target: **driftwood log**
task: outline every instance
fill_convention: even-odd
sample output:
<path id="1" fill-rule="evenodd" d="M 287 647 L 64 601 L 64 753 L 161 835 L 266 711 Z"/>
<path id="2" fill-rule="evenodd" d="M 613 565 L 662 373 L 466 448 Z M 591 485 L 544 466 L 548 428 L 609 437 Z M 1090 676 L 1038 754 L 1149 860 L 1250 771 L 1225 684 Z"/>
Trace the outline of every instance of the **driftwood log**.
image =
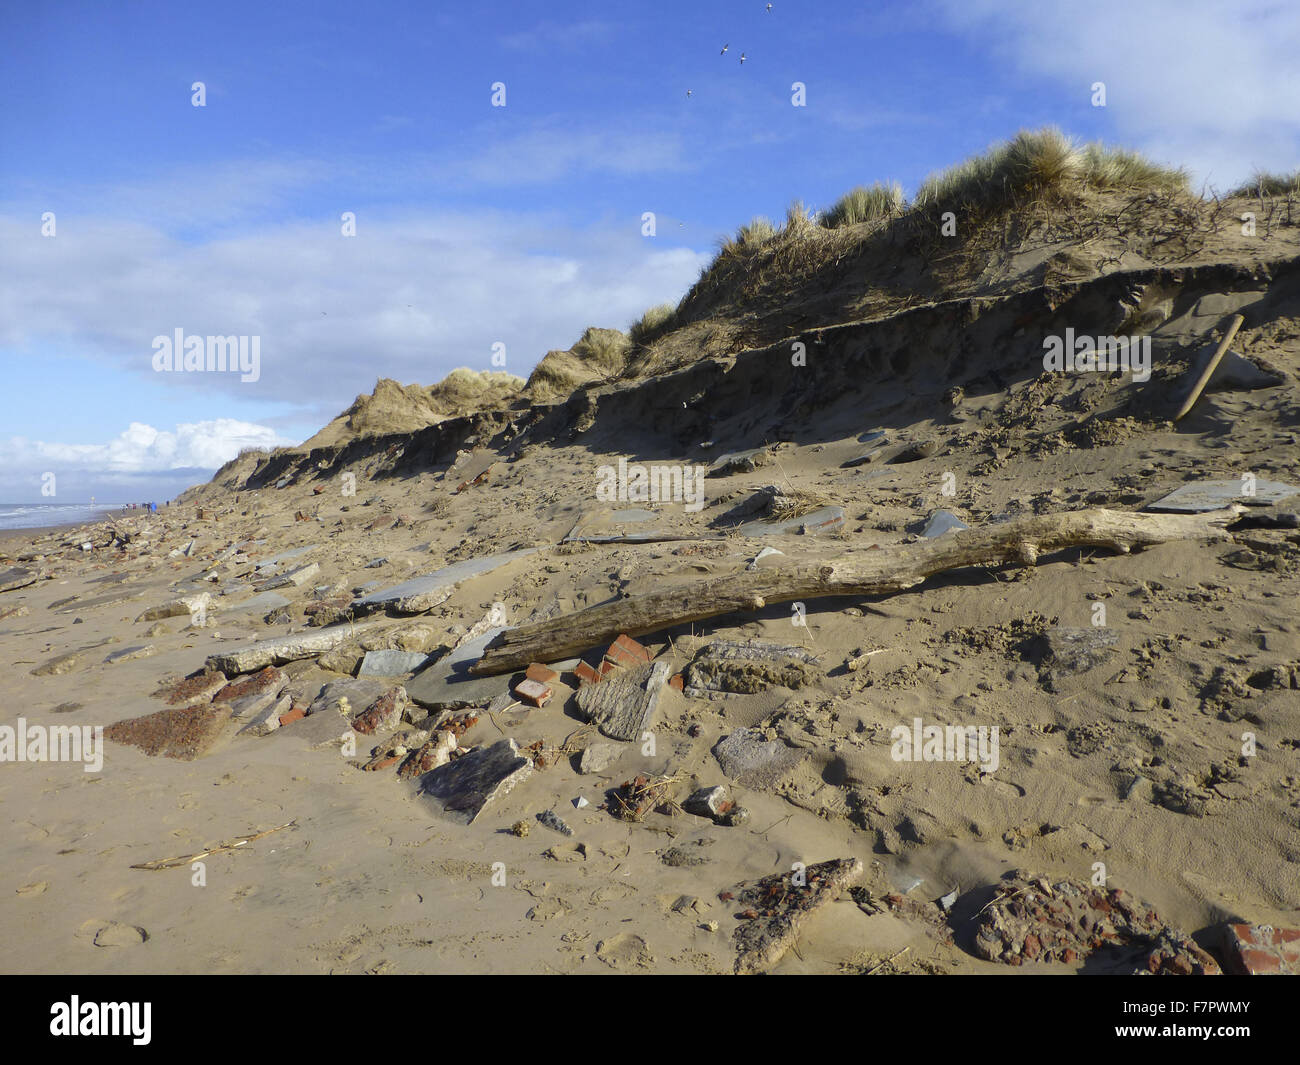
<path id="1" fill-rule="evenodd" d="M 1094 508 L 1052 515 L 1030 516 L 910 544 L 844 551 L 839 557 L 732 574 L 587 608 L 574 614 L 508 629 L 497 636 L 469 672 L 485 676 L 517 670 L 531 663 L 555 661 L 608 642 L 621 633 L 638 636 L 690 622 L 798 599 L 840 596 L 886 596 L 907 590 L 942 572 L 978 565 L 1016 564 L 1032 567 L 1040 555 L 1073 547 L 1101 547 L 1121 553 L 1174 540 L 1230 538 L 1223 527 L 1240 513 L 1240 507 L 1199 514 L 1149 514 Z"/>

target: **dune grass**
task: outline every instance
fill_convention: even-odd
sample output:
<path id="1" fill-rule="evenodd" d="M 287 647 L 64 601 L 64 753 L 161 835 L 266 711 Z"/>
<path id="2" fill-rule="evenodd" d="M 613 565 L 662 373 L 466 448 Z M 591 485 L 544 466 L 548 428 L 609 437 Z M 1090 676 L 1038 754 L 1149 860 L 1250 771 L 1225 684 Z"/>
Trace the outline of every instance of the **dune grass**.
<path id="1" fill-rule="evenodd" d="M 903 189 L 899 183 L 876 183 L 870 186 L 858 186 L 847 193 L 822 215 L 820 224 L 829 229 L 881 221 L 895 216 L 903 210 L 905 203 Z"/>
<path id="2" fill-rule="evenodd" d="M 633 344 L 644 345 L 671 329 L 677 307 L 671 303 L 662 303 L 647 310 L 629 329 L 629 335 Z"/>
<path id="3" fill-rule="evenodd" d="M 1250 181 L 1233 190 L 1229 195 L 1233 197 L 1248 196 L 1268 197 L 1283 196 L 1300 193 L 1300 170 L 1290 174 L 1281 174 L 1257 171 Z"/>
<path id="4" fill-rule="evenodd" d="M 1071 183 L 1097 188 L 1160 191 L 1189 191 L 1186 171 L 1156 164 L 1138 153 L 1094 142 L 1080 146 L 1054 126 L 1038 130 L 1023 130 L 1011 139 L 955 166 L 931 176 L 922 183 L 911 206 L 915 209 L 985 210 L 1001 208 L 1025 199 L 1062 192 Z"/>

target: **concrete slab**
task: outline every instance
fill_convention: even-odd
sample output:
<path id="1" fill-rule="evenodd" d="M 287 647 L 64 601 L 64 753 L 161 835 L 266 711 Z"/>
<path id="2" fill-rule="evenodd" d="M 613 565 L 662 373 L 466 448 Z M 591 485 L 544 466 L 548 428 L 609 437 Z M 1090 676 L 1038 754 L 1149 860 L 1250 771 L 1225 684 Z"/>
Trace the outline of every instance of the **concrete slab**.
<path id="1" fill-rule="evenodd" d="M 935 538 L 949 532 L 965 530 L 971 528 L 948 510 L 940 509 L 931 514 L 921 532 L 922 537 Z"/>
<path id="2" fill-rule="evenodd" d="M 399 612 L 416 613 L 432 608 L 450 597 L 459 582 L 490 572 L 517 559 L 536 553 L 537 548 L 524 548 L 516 551 L 466 560 L 445 567 L 433 573 L 413 578 L 391 587 L 371 593 L 354 601 L 354 608 L 364 611 L 391 608 Z"/>
<path id="3" fill-rule="evenodd" d="M 822 534 L 841 527 L 846 522 L 844 508 L 837 506 L 826 506 L 804 515 L 776 522 L 756 521 L 740 526 L 738 533 L 745 536 L 759 536 L 801 533 L 808 535 Z"/>
<path id="4" fill-rule="evenodd" d="M 511 677 L 505 674 L 492 677 L 478 677 L 468 673 L 469 667 L 481 658 L 489 642 L 503 631 L 505 627 L 494 627 L 460 646 L 413 677 L 406 685 L 409 697 L 415 702 L 429 709 L 455 708 L 489 703 L 496 695 L 509 690 Z"/>
<path id="5" fill-rule="evenodd" d="M 1234 503 L 1252 506 L 1267 506 L 1300 494 L 1300 488 L 1284 483 L 1258 479 L 1253 483 L 1254 494 L 1247 496 L 1242 493 L 1247 484 L 1241 479 L 1189 482 L 1148 506 L 1148 510 L 1183 512 L 1206 512 L 1224 508 Z"/>
<path id="6" fill-rule="evenodd" d="M 396 677 L 416 672 L 431 660 L 428 653 L 393 650 L 375 650 L 366 653 L 357 674 L 358 677 Z"/>
<path id="7" fill-rule="evenodd" d="M 471 824 L 487 805 L 504 795 L 533 772 L 533 764 L 521 754 L 514 740 L 507 738 L 486 747 L 479 748 L 447 764 L 431 770 L 422 778 L 419 795 L 440 815 L 464 824 Z"/>

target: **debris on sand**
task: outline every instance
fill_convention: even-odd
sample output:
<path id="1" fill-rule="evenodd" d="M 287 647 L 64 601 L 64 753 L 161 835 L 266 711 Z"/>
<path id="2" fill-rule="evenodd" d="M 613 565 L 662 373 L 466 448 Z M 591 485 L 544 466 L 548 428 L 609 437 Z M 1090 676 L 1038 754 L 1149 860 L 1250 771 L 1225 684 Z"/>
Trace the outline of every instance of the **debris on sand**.
<path id="1" fill-rule="evenodd" d="M 780 873 L 765 877 L 749 885 L 740 884 L 732 895 L 742 909 L 737 916 L 741 921 L 733 936 L 738 955 L 735 964 L 736 974 L 764 973 L 774 967 L 795 943 L 801 930 L 816 913 L 839 897 L 843 891 L 863 874 L 861 859 L 848 858 L 818 863 L 790 873 Z"/>
<path id="2" fill-rule="evenodd" d="M 739 729 L 723 739 L 714 747 L 713 752 L 724 774 L 734 781 L 744 786 L 772 790 L 806 757 L 806 751 L 788 746 L 779 740 L 766 740 L 762 732 L 752 729 Z"/>
<path id="3" fill-rule="evenodd" d="M 610 792 L 608 801 L 602 806 L 620 820 L 635 822 L 643 821 L 648 813 L 656 811 L 672 815 L 681 808 L 669 797 L 679 778 L 669 776 L 651 777 L 641 774 Z"/>
<path id="4" fill-rule="evenodd" d="M 699 698 L 715 698 L 730 695 L 753 694 L 778 686 L 796 690 L 813 683 L 817 676 L 815 655 L 799 647 L 756 641 L 742 642 L 714 640 L 700 649 L 684 673 L 686 695 Z"/>
<path id="5" fill-rule="evenodd" d="M 508 737 L 486 747 L 481 747 L 425 774 L 422 780 L 419 793 L 440 815 L 465 824 L 473 823 L 486 806 L 504 795 L 533 772 L 533 763 L 523 756 L 514 740 Z"/>
<path id="6" fill-rule="evenodd" d="M 585 718 L 595 724 L 602 733 L 612 739 L 629 741 L 637 738 L 650 727 L 671 669 L 666 661 L 641 665 L 637 668 L 618 671 L 598 684 L 583 685 L 578 692 L 578 708 Z"/>
<path id="7" fill-rule="evenodd" d="M 1133 973 L 1211 975 L 1221 973 L 1217 962 L 1186 935 L 1165 925 L 1151 907 L 1119 889 L 1094 887 L 1082 881 L 1063 879 L 1054 882 L 1043 876 L 1014 871 L 996 885 L 994 899 L 980 912 L 973 950 L 982 958 L 1015 966 L 1035 961 L 1074 963 L 1104 949 L 1115 952 L 1115 963 Z"/>

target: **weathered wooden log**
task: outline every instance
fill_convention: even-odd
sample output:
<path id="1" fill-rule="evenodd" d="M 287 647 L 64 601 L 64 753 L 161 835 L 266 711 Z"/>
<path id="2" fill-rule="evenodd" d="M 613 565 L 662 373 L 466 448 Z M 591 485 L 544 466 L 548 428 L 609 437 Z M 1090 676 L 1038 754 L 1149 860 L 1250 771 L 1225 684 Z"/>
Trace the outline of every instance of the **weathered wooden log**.
<path id="1" fill-rule="evenodd" d="M 1030 516 L 915 543 L 884 548 L 848 549 L 837 558 L 808 561 L 778 568 L 745 571 L 591 607 L 573 614 L 507 630 L 495 638 L 469 672 L 484 675 L 513 671 L 534 662 L 545 662 L 567 657 L 608 642 L 621 633 L 637 636 L 687 623 L 782 602 L 816 597 L 892 595 L 916 586 L 937 573 L 977 565 L 1034 565 L 1040 555 L 1072 547 L 1093 546 L 1121 553 L 1174 540 L 1230 538 L 1223 527 L 1237 516 L 1242 507 L 1197 514 L 1149 514 L 1094 508 L 1051 515 Z"/>

